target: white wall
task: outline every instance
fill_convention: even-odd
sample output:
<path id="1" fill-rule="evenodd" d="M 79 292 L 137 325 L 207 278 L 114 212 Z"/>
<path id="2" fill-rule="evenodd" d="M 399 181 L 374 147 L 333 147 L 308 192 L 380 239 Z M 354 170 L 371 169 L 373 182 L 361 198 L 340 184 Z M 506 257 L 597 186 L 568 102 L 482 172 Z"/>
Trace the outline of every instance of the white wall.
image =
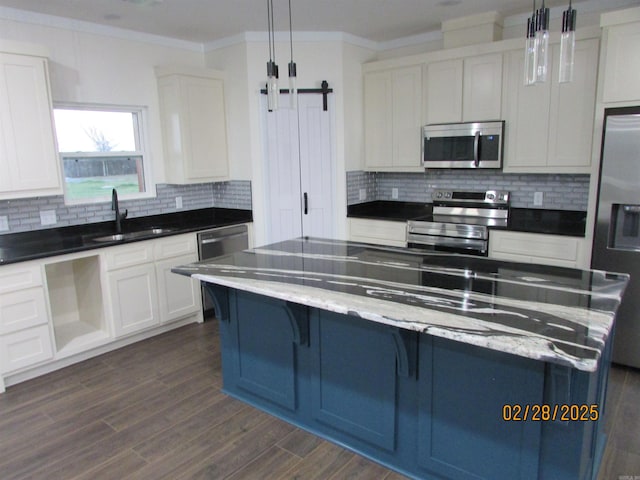
<path id="1" fill-rule="evenodd" d="M 164 172 L 156 80 L 152 67 L 162 65 L 204 66 L 204 57 L 195 45 L 174 47 L 138 40 L 134 34 L 130 40 L 123 32 L 118 32 L 120 36 L 91 33 L 59 27 L 6 19 L 0 19 L 0 39 L 43 45 L 48 48 L 52 95 L 54 102 L 77 102 L 144 106 L 148 108 L 147 131 L 154 183 L 164 183 Z"/>

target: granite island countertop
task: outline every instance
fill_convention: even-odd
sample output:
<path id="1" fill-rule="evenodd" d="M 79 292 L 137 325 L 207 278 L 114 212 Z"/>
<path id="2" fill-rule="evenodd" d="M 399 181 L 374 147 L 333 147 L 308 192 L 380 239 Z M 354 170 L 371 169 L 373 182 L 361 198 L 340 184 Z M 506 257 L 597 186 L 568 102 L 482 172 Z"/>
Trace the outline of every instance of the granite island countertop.
<path id="1" fill-rule="evenodd" d="M 368 320 L 542 361 L 560 364 L 586 371 L 595 371 L 613 327 L 615 315 L 628 280 L 628 275 L 603 272 L 499 261 L 483 257 L 429 253 L 411 249 L 378 246 L 353 242 L 304 237 L 219 257 L 206 261 L 173 268 L 174 273 L 192 276 L 199 280 L 348 315 L 354 315 Z"/>

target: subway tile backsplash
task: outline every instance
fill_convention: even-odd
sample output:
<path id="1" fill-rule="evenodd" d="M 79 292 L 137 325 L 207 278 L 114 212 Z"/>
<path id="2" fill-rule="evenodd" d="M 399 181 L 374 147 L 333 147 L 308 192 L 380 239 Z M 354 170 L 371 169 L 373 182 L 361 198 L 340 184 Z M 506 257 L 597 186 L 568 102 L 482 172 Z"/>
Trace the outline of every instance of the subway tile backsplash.
<path id="1" fill-rule="evenodd" d="M 120 211 L 127 209 L 129 218 L 213 207 L 237 209 L 252 209 L 251 181 L 234 181 L 184 185 L 156 184 L 156 197 L 145 199 L 120 201 Z M 114 216 L 110 202 L 80 205 L 64 205 L 64 196 L 51 196 L 9 200 L 0 200 L 0 217 L 7 216 L 9 229 L 0 233 L 12 233 L 24 231 L 113 220 Z M 55 225 L 41 225 L 40 213 L 44 210 L 55 210 L 57 222 Z M 176 197 L 182 197 L 182 209 L 176 208 Z"/>
<path id="2" fill-rule="evenodd" d="M 404 173 L 355 171 L 347 172 L 347 197 L 349 205 L 375 200 L 392 200 L 392 188 L 398 188 L 398 201 L 430 202 L 432 192 L 436 189 L 469 190 L 485 190 L 493 188 L 511 191 L 511 206 L 519 208 L 536 208 L 587 211 L 590 176 L 583 174 L 511 174 L 478 170 L 434 170 L 421 173 Z M 543 206 L 533 206 L 534 192 L 543 192 Z M 367 188 L 367 200 L 359 200 L 359 188 Z"/>

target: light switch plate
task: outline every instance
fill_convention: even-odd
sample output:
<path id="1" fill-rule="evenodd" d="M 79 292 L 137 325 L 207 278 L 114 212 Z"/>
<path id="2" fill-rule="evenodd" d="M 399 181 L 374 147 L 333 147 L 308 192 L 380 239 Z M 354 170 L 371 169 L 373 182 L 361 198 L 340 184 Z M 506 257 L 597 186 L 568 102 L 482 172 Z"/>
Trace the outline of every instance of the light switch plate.
<path id="1" fill-rule="evenodd" d="M 535 192 L 534 194 L 534 198 L 533 202 L 534 206 L 542 206 L 543 204 L 543 192 Z"/>
<path id="2" fill-rule="evenodd" d="M 392 188 L 392 199 L 398 199 L 398 188 Z"/>
<path id="3" fill-rule="evenodd" d="M 55 210 L 42 210 L 41 212 L 40 210 L 41 225 L 52 225 L 57 223 L 56 213 Z"/>
<path id="4" fill-rule="evenodd" d="M 361 188 L 360 190 L 359 188 L 359 200 L 365 200 L 366 198 L 366 189 Z"/>
<path id="5" fill-rule="evenodd" d="M 8 221 L 8 217 L 6 216 L 0 216 L 0 231 L 8 231 L 9 229 Z"/>

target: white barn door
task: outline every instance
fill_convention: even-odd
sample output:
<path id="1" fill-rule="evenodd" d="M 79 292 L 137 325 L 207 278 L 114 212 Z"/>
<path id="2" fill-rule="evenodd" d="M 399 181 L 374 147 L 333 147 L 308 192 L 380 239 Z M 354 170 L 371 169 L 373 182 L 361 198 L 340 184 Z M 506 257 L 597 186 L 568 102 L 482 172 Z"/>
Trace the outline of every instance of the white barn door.
<path id="1" fill-rule="evenodd" d="M 298 111 L 287 108 L 281 108 L 274 112 L 266 112 L 266 97 L 262 102 L 265 130 L 265 184 L 266 244 L 302 236 L 333 238 L 336 232 L 335 181 L 336 177 L 333 111 L 331 103 L 327 111 L 323 111 L 323 97 L 318 94 L 299 94 Z M 288 106 L 288 97 L 282 94 L 281 105 Z"/>

